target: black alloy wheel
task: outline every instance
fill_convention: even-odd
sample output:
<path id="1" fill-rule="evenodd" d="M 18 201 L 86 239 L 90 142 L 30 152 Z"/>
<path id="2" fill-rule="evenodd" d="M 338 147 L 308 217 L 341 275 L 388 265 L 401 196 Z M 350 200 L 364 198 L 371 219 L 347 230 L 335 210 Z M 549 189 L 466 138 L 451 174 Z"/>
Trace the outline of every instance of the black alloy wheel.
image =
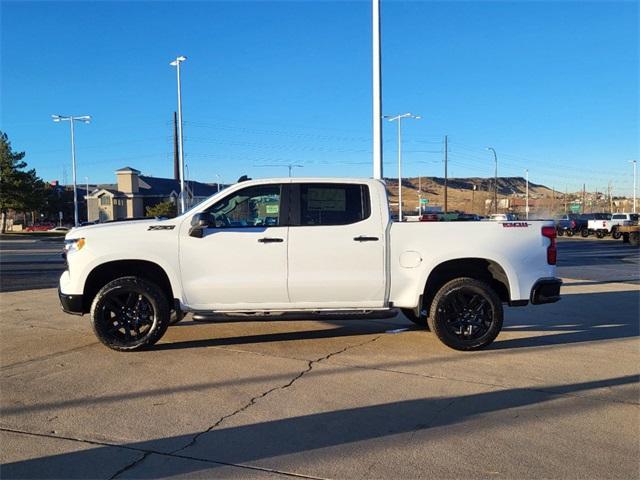
<path id="1" fill-rule="evenodd" d="M 137 350 L 157 342 L 165 332 L 169 324 L 169 308 L 165 295 L 159 287 L 147 280 L 135 277 L 122 277 L 107 284 L 98 292 L 92 304 L 91 313 L 94 332 L 100 341 L 109 348 L 120 351 L 126 351 Z"/>
<path id="2" fill-rule="evenodd" d="M 469 278 L 459 278 L 446 283 L 437 293 L 432 303 L 428 320 L 431 330 L 448 346 L 457 350 L 476 350 L 491 344 L 502 328 L 503 318 L 503 312 L 501 300 L 488 284 L 480 280 Z"/>

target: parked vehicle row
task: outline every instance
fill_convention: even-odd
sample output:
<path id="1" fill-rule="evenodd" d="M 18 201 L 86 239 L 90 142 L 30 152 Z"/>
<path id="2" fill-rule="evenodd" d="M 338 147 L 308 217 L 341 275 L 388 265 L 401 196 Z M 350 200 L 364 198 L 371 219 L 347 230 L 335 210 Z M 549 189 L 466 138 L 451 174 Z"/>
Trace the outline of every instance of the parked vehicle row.
<path id="1" fill-rule="evenodd" d="M 634 213 L 617 213 L 613 214 L 605 213 L 589 213 L 587 214 L 566 214 L 556 220 L 556 228 L 558 236 L 568 236 L 579 235 L 585 238 L 594 235 L 598 238 L 603 238 L 609 235 L 616 239 L 620 239 L 623 234 L 619 227 L 634 225 L 638 225 L 638 214 Z"/>

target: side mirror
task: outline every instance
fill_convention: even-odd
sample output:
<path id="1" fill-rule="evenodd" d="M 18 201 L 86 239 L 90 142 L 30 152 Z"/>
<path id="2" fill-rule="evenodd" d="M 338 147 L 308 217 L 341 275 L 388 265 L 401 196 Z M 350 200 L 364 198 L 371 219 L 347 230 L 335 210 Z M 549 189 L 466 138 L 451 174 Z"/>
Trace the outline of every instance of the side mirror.
<path id="1" fill-rule="evenodd" d="M 213 216 L 209 213 L 198 213 L 193 216 L 191 220 L 191 227 L 189 231 L 189 235 L 196 238 L 202 238 L 204 234 L 204 230 L 208 227 L 214 225 L 215 223 Z"/>

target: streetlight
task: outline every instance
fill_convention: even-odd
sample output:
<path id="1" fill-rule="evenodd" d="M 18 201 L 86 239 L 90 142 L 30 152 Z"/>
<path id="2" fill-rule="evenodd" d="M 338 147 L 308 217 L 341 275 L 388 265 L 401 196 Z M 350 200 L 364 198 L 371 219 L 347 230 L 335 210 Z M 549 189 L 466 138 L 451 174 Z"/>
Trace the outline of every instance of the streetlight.
<path id="1" fill-rule="evenodd" d="M 70 116 L 52 115 L 53 122 L 69 121 L 70 125 L 71 139 L 72 172 L 73 182 L 74 204 L 74 225 L 76 228 L 79 224 L 78 209 L 77 192 L 76 169 L 75 147 L 74 132 L 74 122 L 78 121 L 84 123 L 90 123 L 91 117 L 87 115 L 81 116 Z"/>
<path id="2" fill-rule="evenodd" d="M 495 163 L 494 187 L 494 213 L 497 213 L 497 163 L 498 165 L 497 155 L 495 149 L 492 147 L 487 147 L 487 150 L 489 150 L 493 152 Z"/>
<path id="3" fill-rule="evenodd" d="M 185 202 L 184 168 L 183 142 L 182 121 L 182 111 L 181 88 L 180 68 L 180 64 L 186 60 L 186 56 L 179 56 L 169 64 L 176 67 L 177 77 L 177 97 L 178 107 L 177 105 L 178 113 L 178 150 L 180 179 L 180 213 L 184 213 L 186 209 Z"/>
<path id="4" fill-rule="evenodd" d="M 525 170 L 526 174 L 526 208 L 525 206 L 526 220 L 530 219 L 529 218 L 529 173 L 528 169 Z"/>
<path id="5" fill-rule="evenodd" d="M 636 213 L 636 197 L 637 175 L 637 160 L 631 160 L 628 162 L 633 164 L 633 213 Z"/>
<path id="6" fill-rule="evenodd" d="M 372 0 L 372 121 L 373 179 L 383 179 L 383 159 L 382 136 L 382 89 L 381 66 L 381 31 L 380 0 Z"/>
<path id="7" fill-rule="evenodd" d="M 402 183 L 401 160 L 401 120 L 404 118 L 420 119 L 420 116 L 409 113 L 408 113 L 398 115 L 394 116 L 386 115 L 382 118 L 388 119 L 391 123 L 393 121 L 397 121 L 398 129 L 397 127 L 398 145 L 398 191 L 399 213 L 399 221 L 402 222 Z"/>
<path id="8" fill-rule="evenodd" d="M 87 216 L 87 222 L 89 222 L 89 177 L 87 176 L 85 176 L 86 186 L 86 193 L 85 200 L 86 198 Z"/>

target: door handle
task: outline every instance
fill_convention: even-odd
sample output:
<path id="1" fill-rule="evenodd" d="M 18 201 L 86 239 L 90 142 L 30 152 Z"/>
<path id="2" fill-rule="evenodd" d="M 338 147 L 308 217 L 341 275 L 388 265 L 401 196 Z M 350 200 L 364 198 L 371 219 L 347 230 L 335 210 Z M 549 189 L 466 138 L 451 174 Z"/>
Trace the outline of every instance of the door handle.
<path id="1" fill-rule="evenodd" d="M 281 238 L 277 238 L 266 237 L 258 239 L 258 242 L 263 243 L 280 243 L 284 241 L 285 240 Z"/>
<path id="2" fill-rule="evenodd" d="M 377 237 L 365 236 L 361 235 L 361 236 L 356 237 L 352 240 L 356 241 L 361 242 L 378 241 L 380 239 Z"/>

